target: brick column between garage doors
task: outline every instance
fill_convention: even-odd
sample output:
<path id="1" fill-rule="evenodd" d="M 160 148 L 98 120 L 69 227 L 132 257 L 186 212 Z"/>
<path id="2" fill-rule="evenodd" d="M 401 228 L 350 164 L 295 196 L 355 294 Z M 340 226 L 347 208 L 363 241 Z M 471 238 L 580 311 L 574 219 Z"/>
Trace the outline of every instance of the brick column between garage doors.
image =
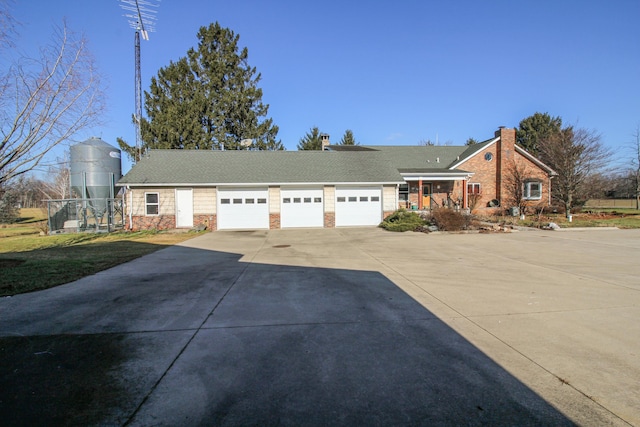
<path id="1" fill-rule="evenodd" d="M 335 213 L 333 212 L 325 212 L 324 215 L 324 228 L 335 228 Z"/>
<path id="2" fill-rule="evenodd" d="M 280 229 L 281 227 L 281 220 L 280 213 L 270 213 L 269 216 L 269 229 Z"/>

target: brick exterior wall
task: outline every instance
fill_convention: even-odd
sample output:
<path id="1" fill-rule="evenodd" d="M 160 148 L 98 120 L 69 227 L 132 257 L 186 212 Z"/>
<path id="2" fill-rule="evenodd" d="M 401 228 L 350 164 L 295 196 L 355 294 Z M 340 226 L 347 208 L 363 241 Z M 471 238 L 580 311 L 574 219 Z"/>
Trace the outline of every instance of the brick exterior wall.
<path id="1" fill-rule="evenodd" d="M 509 199 L 512 198 L 509 188 L 510 175 L 515 167 L 524 171 L 528 179 L 539 180 L 542 184 L 542 199 L 527 201 L 527 205 L 532 206 L 543 204 L 548 205 L 550 187 L 548 174 L 537 165 L 516 151 L 515 147 L 516 135 L 515 129 L 501 128 L 494 135 L 500 139 L 496 143 L 479 152 L 470 159 L 461 164 L 458 168 L 474 172 L 468 183 L 480 183 L 481 195 L 473 207 L 471 199 L 473 195 L 468 198 L 470 207 L 476 212 L 489 213 L 500 213 L 509 208 Z M 499 200 L 501 206 L 497 208 L 488 207 L 489 202 L 494 199 Z M 491 154 L 491 160 L 486 160 L 486 154 Z"/>
<path id="2" fill-rule="evenodd" d="M 468 183 L 480 183 L 481 197 L 477 201 L 473 210 L 477 210 L 486 208 L 489 202 L 494 199 L 499 199 L 498 191 L 496 183 L 497 173 L 497 143 L 478 153 L 473 157 L 459 166 L 459 169 L 475 172 L 474 174 L 468 181 Z M 486 160 L 485 156 L 488 152 L 491 156 L 491 160 Z"/>
<path id="3" fill-rule="evenodd" d="M 335 228 L 335 212 L 325 212 L 324 215 L 324 228 Z"/>
<path id="4" fill-rule="evenodd" d="M 410 209 L 412 205 L 418 206 L 418 202 L 419 194 L 420 193 L 412 192 L 409 193 L 409 207 Z M 410 186 L 410 191 L 411 191 L 411 184 Z"/>
<path id="5" fill-rule="evenodd" d="M 505 189 L 505 177 L 509 172 L 513 164 L 515 157 L 515 147 L 516 133 L 515 129 L 509 129 L 502 127 L 495 134 L 495 136 L 500 138 L 497 144 L 497 160 L 496 165 L 498 169 L 496 175 L 496 191 L 498 196 L 498 200 L 503 201 L 507 198 L 507 193 Z"/>
<path id="6" fill-rule="evenodd" d="M 281 218 L 280 213 L 270 213 L 269 216 L 269 229 L 280 229 L 281 227 Z"/>
<path id="7" fill-rule="evenodd" d="M 204 214 L 204 215 L 200 214 L 202 215 L 194 215 L 193 222 L 194 227 L 196 227 L 202 225 L 206 226 L 208 231 L 215 231 L 216 227 L 216 222 L 214 219 L 215 215 L 208 215 Z"/>
<path id="8" fill-rule="evenodd" d="M 132 231 L 147 230 L 164 230 L 176 228 L 175 215 L 161 215 L 157 216 L 132 216 Z"/>
<path id="9" fill-rule="evenodd" d="M 383 220 L 385 219 L 392 214 L 393 214 L 393 211 L 384 211 L 383 214 Z"/>

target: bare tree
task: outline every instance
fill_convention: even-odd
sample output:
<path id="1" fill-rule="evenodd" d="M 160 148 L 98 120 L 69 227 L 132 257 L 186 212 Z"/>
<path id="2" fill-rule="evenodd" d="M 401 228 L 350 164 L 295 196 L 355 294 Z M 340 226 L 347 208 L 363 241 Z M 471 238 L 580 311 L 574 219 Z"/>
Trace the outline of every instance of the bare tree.
<path id="1" fill-rule="evenodd" d="M 41 180 L 29 175 L 22 175 L 12 181 L 8 192 L 12 193 L 16 196 L 16 200 L 19 207 L 24 208 L 39 208 L 43 206 L 43 196 L 42 191 L 44 184 Z"/>
<path id="2" fill-rule="evenodd" d="M 594 131 L 581 128 L 568 127 L 541 140 L 538 147 L 541 160 L 557 172 L 553 182 L 552 196 L 564 205 L 567 215 L 569 215 L 572 207 L 578 202 L 586 199 L 589 190 L 587 184 L 589 178 L 605 171 L 609 164 L 611 157 L 611 151 L 602 145 L 601 136 Z"/>
<path id="3" fill-rule="evenodd" d="M 41 191 L 43 196 L 48 199 L 66 199 L 71 197 L 70 164 L 70 160 L 67 153 L 64 158 L 57 157 L 54 165 L 49 166 L 48 173 L 49 180 L 43 182 Z"/>
<path id="4" fill-rule="evenodd" d="M 16 28 L 19 25 L 10 12 L 10 8 L 13 2 L 9 0 L 0 0 L 0 51 L 7 48 L 10 48 L 14 46 L 13 40 L 17 33 Z"/>
<path id="5" fill-rule="evenodd" d="M 525 184 L 527 179 L 530 178 L 530 174 L 528 174 L 528 170 L 524 164 L 519 163 L 512 159 L 507 166 L 506 174 L 504 176 L 502 184 L 504 187 L 506 198 L 505 202 L 509 206 L 518 207 L 521 214 L 526 214 L 527 205 L 525 195 Z"/>
<path id="6" fill-rule="evenodd" d="M 55 28 L 51 43 L 40 49 L 39 58 L 22 57 L 13 61 L 2 61 L 2 65 L 7 64 L 6 69 L 0 69 L 0 189 L 13 178 L 32 170 L 40 165 L 47 154 L 55 147 L 71 138 L 79 132 L 99 124 L 104 107 L 104 93 L 99 75 L 85 38 L 72 33 L 63 21 L 62 27 Z"/>

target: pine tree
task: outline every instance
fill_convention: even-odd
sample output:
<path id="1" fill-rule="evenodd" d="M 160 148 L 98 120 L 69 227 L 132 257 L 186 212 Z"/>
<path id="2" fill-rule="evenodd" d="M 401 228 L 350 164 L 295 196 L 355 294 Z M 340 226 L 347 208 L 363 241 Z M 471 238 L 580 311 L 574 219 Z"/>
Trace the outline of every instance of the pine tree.
<path id="1" fill-rule="evenodd" d="M 356 142 L 352 131 L 348 129 L 349 130 L 346 130 L 344 135 L 339 143 L 339 145 L 360 145 Z"/>
<path id="2" fill-rule="evenodd" d="M 300 139 L 299 143 L 297 146 L 298 150 L 322 150 L 322 138 L 318 127 L 313 127 L 304 137 Z"/>
<path id="3" fill-rule="evenodd" d="M 562 126 L 562 119 L 559 117 L 553 117 L 546 113 L 542 113 L 536 112 L 535 114 L 524 119 L 519 124 L 519 128 L 517 128 L 516 139 L 520 146 L 530 153 L 537 156 L 539 153 L 539 147 L 541 143 L 551 138 L 556 136 L 560 133 Z"/>
<path id="4" fill-rule="evenodd" d="M 199 41 L 197 49 L 189 48 L 187 55 L 159 70 L 157 76 L 152 78 L 150 90 L 145 92 L 145 109 L 147 117 L 141 119 L 141 135 L 143 143 L 143 151 L 150 148 L 193 149 L 223 149 L 227 150 L 244 149 L 283 149 L 282 143 L 276 139 L 278 131 L 271 118 L 266 118 L 269 106 L 262 103 L 262 90 L 257 86 L 261 78 L 255 67 L 248 66 L 248 48 L 238 49 L 239 36 L 231 30 L 221 27 L 217 22 L 206 27 L 201 27 L 197 35 Z M 134 158 L 137 150 L 118 137 L 121 148 Z"/>

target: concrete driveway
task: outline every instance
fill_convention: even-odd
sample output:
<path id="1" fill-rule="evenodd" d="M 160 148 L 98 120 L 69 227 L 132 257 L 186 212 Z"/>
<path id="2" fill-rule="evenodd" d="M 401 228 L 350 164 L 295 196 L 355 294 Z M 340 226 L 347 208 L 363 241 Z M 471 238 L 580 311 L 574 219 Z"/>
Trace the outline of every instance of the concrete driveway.
<path id="1" fill-rule="evenodd" d="M 590 425 L 640 425 L 640 231 L 607 230 L 550 232 L 532 231 L 507 234 L 448 234 L 389 233 L 379 229 L 325 229 L 211 233 L 67 285 L 35 293 L 0 299 L 0 418 L 4 425 Z"/>

